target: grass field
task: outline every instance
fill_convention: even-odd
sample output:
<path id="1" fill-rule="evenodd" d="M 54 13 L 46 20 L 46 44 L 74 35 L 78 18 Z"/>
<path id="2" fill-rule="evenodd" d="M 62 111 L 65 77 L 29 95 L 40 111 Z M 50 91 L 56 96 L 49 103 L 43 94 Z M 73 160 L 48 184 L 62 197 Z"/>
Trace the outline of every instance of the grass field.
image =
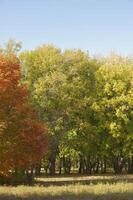
<path id="1" fill-rule="evenodd" d="M 48 178 L 39 178 L 36 180 L 36 184 L 33 186 L 19 186 L 15 187 L 7 186 L 1 186 L 0 189 L 0 200 L 23 200 L 21 199 L 28 200 L 133 200 L 133 176 L 92 176 L 88 177 L 82 177 Z"/>

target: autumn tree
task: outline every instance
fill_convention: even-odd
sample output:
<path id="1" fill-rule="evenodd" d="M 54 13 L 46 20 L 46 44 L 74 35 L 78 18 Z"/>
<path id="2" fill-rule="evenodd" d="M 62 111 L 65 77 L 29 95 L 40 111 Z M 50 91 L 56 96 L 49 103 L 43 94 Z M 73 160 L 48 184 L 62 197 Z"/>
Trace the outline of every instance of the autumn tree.
<path id="1" fill-rule="evenodd" d="M 33 110 L 28 100 L 29 96 L 29 93 L 26 87 L 20 83 L 20 73 L 19 62 L 17 58 L 12 54 L 5 54 L 7 55 L 1 53 L 0 56 L 0 174 L 7 175 L 11 172 L 17 172 L 21 170 L 31 169 L 32 165 L 40 161 L 42 156 L 46 150 L 47 143 L 46 134 L 46 130 L 45 126 L 40 123 L 37 118 L 37 114 L 34 109 Z"/>

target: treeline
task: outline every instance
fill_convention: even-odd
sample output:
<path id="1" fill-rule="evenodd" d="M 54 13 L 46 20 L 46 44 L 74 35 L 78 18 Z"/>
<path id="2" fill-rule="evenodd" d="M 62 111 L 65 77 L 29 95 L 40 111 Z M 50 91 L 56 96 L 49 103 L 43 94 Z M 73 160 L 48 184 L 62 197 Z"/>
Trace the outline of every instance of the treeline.
<path id="1" fill-rule="evenodd" d="M 81 174 L 104 173 L 108 172 L 112 170 L 117 174 L 122 173 L 122 171 L 126 171 L 128 173 L 133 173 L 133 59 L 112 54 L 107 57 L 91 58 L 87 53 L 80 50 L 67 50 L 63 52 L 59 49 L 53 46 L 45 45 L 34 50 L 21 53 L 19 57 L 21 64 L 21 72 L 23 84 L 26 84 L 30 91 L 30 100 L 38 112 L 38 119 L 46 123 L 48 128 L 48 134 L 49 146 L 47 154 L 35 168 L 36 174 L 40 174 L 41 169 L 44 169 L 46 173 L 53 175 L 57 172 L 60 173 L 71 173 L 74 169 Z"/>
<path id="2" fill-rule="evenodd" d="M 5 49 L 1 49 L 0 58 L 0 150 L 0 174 L 6 175 L 10 172 L 29 176 L 35 174 L 39 176 L 41 172 L 52 175 L 56 173 L 62 174 L 63 173 L 67 174 L 75 172 L 82 174 L 92 174 L 112 172 L 119 174 L 123 172 L 129 173 L 133 173 L 133 59 L 128 57 L 124 57 L 113 54 L 107 57 L 90 57 L 87 53 L 80 50 L 69 50 L 63 51 L 53 46 L 45 45 L 31 51 L 26 51 L 18 53 L 20 45 L 9 41 Z"/>

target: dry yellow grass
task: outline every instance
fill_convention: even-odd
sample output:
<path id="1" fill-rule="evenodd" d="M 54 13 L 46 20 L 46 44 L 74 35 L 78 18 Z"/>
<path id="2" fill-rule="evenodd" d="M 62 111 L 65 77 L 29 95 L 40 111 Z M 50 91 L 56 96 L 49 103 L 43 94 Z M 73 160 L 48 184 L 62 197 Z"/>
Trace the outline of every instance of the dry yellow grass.
<path id="1" fill-rule="evenodd" d="M 88 185 L 79 183 L 67 185 L 56 186 L 52 185 L 47 187 L 45 186 L 37 186 L 39 185 L 33 186 L 23 186 L 13 187 L 9 186 L 9 187 L 6 186 L 0 187 L 0 200 L 23 200 L 21 199 L 28 200 L 133 200 L 133 185 L 131 182 L 131 178 L 129 182 L 125 181 L 121 182 L 123 181 L 119 181 L 115 183 L 105 183 L 107 184 L 102 183 L 92 184 L 92 183 Z M 96 179 L 96 177 L 92 177 L 92 179 Z"/>

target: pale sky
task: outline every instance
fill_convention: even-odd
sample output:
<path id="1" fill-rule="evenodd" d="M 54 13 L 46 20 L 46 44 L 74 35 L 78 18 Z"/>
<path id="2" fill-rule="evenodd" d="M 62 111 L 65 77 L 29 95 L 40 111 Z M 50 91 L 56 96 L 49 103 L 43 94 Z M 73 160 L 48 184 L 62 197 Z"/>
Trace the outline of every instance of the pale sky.
<path id="1" fill-rule="evenodd" d="M 80 48 L 84 50 L 88 50 L 92 54 L 106 54 L 112 51 L 126 55 L 133 55 L 133 0 L 0 0 L 0 45 L 4 44 L 9 38 L 13 38 L 17 41 L 21 41 L 24 49 L 32 49 L 42 44 L 53 44 L 62 49 L 71 48 Z"/>

